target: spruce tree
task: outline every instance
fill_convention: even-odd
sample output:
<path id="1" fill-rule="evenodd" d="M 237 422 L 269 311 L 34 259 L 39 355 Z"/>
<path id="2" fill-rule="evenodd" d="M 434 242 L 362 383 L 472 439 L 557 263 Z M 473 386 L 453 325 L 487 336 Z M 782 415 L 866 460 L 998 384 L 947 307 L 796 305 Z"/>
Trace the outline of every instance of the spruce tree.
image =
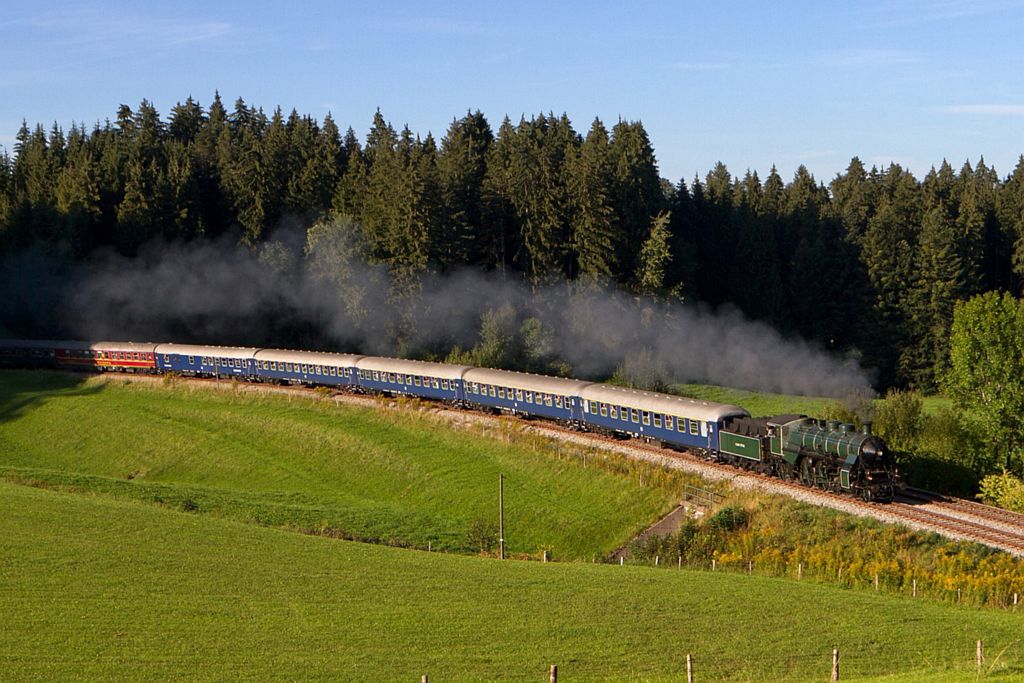
<path id="1" fill-rule="evenodd" d="M 599 119 L 595 119 L 586 138 L 578 150 L 573 150 L 567 162 L 568 190 L 572 208 L 570 245 L 573 261 L 569 275 L 590 279 L 612 279 L 619 275 L 616 252 L 624 242 L 624 237 L 620 232 L 611 198 L 612 188 L 612 169 L 607 131 Z"/>
<path id="2" fill-rule="evenodd" d="M 444 209 L 444 217 L 439 223 L 438 234 L 433 237 L 435 259 L 444 271 L 462 266 L 492 267 L 496 264 L 491 246 L 495 241 L 495 236 L 486 233 L 482 194 L 487 168 L 487 155 L 494 137 L 486 118 L 480 111 L 467 113 L 463 118 L 454 120 L 442 140 L 438 161 L 439 180 Z"/>
<path id="3" fill-rule="evenodd" d="M 648 232 L 652 218 L 666 208 L 666 198 L 662 189 L 653 147 L 641 122 L 620 121 L 613 127 L 610 148 L 613 178 L 612 201 L 615 208 L 619 230 L 625 239 L 620 248 L 620 272 L 627 276 L 634 271 L 639 250 Z"/>

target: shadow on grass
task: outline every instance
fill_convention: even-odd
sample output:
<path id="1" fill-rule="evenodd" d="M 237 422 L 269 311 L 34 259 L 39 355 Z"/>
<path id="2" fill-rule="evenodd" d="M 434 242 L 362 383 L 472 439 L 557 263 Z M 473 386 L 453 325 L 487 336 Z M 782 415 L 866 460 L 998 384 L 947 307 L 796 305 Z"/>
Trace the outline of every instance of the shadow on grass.
<path id="1" fill-rule="evenodd" d="M 104 389 L 101 384 L 86 386 L 86 380 L 92 375 L 48 371 L 44 370 L 5 370 L 0 370 L 0 424 L 15 420 L 29 412 L 35 407 L 54 398 L 95 395 Z"/>

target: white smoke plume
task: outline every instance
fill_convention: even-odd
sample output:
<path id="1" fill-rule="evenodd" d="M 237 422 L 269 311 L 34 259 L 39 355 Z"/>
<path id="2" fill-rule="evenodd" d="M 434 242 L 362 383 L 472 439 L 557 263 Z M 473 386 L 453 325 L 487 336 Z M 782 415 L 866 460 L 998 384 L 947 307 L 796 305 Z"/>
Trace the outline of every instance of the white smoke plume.
<path id="1" fill-rule="evenodd" d="M 556 285 L 531 288 L 510 274 L 469 272 L 422 275 L 416 287 L 399 289 L 382 266 L 367 264 L 344 232 L 329 234 L 308 245 L 302 233 L 282 233 L 257 252 L 238 246 L 234 238 L 184 244 L 151 243 L 133 260 L 110 253 L 97 255 L 84 265 L 73 265 L 38 251 L 19 254 L 0 264 L 0 284 L 8 295 L 0 307 L 0 334 L 15 336 L 191 342 L 254 346 L 282 346 L 387 355 L 444 355 L 454 344 L 466 349 L 478 344 L 482 315 L 504 307 L 514 310 L 518 321 L 531 317 L 542 322 L 549 354 L 568 363 L 573 377 L 605 379 L 617 370 L 653 374 L 663 383 L 693 382 L 780 393 L 840 397 L 870 393 L 870 380 L 854 361 L 840 361 L 814 345 L 744 317 L 737 309 L 712 311 L 692 305 L 645 300 L 607 286 Z"/>

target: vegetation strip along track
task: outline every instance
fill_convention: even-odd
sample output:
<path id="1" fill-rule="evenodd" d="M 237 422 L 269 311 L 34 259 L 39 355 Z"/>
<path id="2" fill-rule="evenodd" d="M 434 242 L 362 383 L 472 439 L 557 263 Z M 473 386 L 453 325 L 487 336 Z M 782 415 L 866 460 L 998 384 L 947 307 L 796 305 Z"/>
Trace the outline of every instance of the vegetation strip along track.
<path id="1" fill-rule="evenodd" d="M 926 497 L 934 502 L 927 506 L 899 503 L 870 503 L 761 474 L 706 460 L 688 453 L 666 449 L 636 440 L 626 441 L 600 434 L 578 431 L 547 422 L 534 422 L 527 429 L 563 441 L 599 447 L 632 458 L 638 458 L 663 466 L 687 471 L 712 480 L 725 480 L 742 488 L 755 488 L 784 495 L 813 504 L 890 523 L 900 523 L 912 528 L 936 533 L 955 540 L 972 541 L 1005 551 L 1019 557 L 1024 557 L 1024 516 L 961 499 L 947 499 L 934 493 L 911 490 L 911 495 Z M 176 382 L 185 382 L 258 392 L 269 391 L 306 396 L 319 395 L 317 388 L 240 383 L 209 378 L 175 378 Z M 333 401 L 363 405 L 379 406 L 381 400 L 342 392 L 332 392 Z M 465 419 L 467 412 L 436 404 L 438 413 L 450 418 Z M 474 420 L 486 421 L 508 419 L 473 411 Z M 154 382 L 163 380 L 145 375 L 129 375 L 134 379 Z M 972 511 L 971 519 L 963 519 L 957 509 Z"/>

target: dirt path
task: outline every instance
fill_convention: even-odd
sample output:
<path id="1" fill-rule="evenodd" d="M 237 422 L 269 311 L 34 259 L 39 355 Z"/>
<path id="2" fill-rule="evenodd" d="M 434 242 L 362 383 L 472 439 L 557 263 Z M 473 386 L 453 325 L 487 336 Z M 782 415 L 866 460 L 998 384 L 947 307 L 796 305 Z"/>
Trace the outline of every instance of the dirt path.
<path id="1" fill-rule="evenodd" d="M 627 543 L 618 549 L 609 556 L 611 560 L 629 559 L 631 555 L 630 547 L 634 541 L 645 541 L 652 536 L 663 536 L 677 532 L 682 525 L 690 515 L 690 511 L 686 506 L 680 505 Z"/>

